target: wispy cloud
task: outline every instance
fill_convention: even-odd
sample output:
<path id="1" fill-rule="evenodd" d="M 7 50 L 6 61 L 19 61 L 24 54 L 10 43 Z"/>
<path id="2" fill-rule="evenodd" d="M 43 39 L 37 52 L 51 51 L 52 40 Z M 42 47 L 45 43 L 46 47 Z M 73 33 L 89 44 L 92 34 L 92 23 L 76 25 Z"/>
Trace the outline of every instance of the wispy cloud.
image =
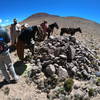
<path id="1" fill-rule="evenodd" d="M 7 19 L 6 18 L 5 22 L 9 22 L 11 20 Z"/>
<path id="2" fill-rule="evenodd" d="M 0 23 L 2 23 L 2 19 L 0 19 Z"/>
<path id="3" fill-rule="evenodd" d="M 1 19 L 0 17 L 0 24 L 1 26 L 5 26 L 11 24 L 11 23 L 10 19 Z"/>

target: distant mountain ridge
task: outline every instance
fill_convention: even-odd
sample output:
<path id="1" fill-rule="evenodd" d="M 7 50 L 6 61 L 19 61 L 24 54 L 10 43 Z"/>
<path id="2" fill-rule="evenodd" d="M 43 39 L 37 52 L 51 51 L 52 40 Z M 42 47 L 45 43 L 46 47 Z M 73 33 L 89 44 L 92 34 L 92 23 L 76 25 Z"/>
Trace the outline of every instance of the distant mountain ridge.
<path id="1" fill-rule="evenodd" d="M 59 18 L 72 19 L 78 19 L 87 21 L 91 21 L 95 23 L 100 24 L 96 22 L 91 20 L 79 17 L 70 16 L 66 17 L 62 17 L 57 15 L 54 15 L 46 13 L 40 12 L 42 13 L 37 13 L 30 16 L 24 20 L 23 21 L 23 22 L 31 20 L 34 18 L 38 18 L 47 17 L 59 17 L 57 18 L 61 17 Z"/>
<path id="2" fill-rule="evenodd" d="M 93 21 L 78 17 L 71 17 L 73 16 L 69 17 L 71 16 L 67 17 L 63 17 L 55 15 L 53 15 L 46 13 L 37 13 L 35 14 L 34 14 L 30 16 L 21 22 L 20 21 L 21 24 L 26 23 L 28 23 L 30 25 L 37 25 L 41 23 L 42 22 L 44 21 L 42 20 L 47 20 L 49 24 L 56 22 L 57 22 L 60 27 L 82 27 L 80 28 L 84 31 L 82 32 L 88 33 L 99 34 L 100 36 L 100 24 L 97 23 Z"/>

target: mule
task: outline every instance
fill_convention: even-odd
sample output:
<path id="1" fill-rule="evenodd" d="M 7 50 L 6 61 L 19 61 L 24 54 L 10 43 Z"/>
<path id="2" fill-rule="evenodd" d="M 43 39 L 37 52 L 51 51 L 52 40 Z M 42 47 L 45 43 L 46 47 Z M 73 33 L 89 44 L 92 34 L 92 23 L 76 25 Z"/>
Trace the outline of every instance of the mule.
<path id="1" fill-rule="evenodd" d="M 45 34 L 45 32 L 43 32 L 43 30 L 41 26 L 37 26 L 38 27 L 38 31 L 37 34 L 35 35 L 36 41 L 41 42 L 41 41 L 44 41 L 47 35 L 48 36 L 48 38 L 50 37 L 51 33 L 53 34 L 54 28 L 59 29 L 59 27 L 58 24 L 56 22 L 52 24 L 48 25 L 48 28 Z M 47 34 L 46 34 L 47 33 Z"/>
<path id="2" fill-rule="evenodd" d="M 65 33 L 72 35 L 71 36 L 75 35 L 76 32 L 78 32 L 82 33 L 82 31 L 80 27 L 76 28 L 61 28 L 60 36 L 61 36 Z"/>
<path id="3" fill-rule="evenodd" d="M 55 21 L 55 23 L 48 25 L 48 31 L 47 29 L 48 35 L 48 39 L 50 36 L 52 32 L 53 35 L 54 28 L 59 29 L 59 27 L 57 23 Z"/>

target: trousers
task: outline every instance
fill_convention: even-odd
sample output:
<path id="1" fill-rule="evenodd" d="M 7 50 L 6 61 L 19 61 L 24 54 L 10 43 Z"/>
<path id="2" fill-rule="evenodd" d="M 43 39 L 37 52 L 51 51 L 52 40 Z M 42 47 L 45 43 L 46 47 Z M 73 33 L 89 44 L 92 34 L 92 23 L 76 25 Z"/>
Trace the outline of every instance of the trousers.
<path id="1" fill-rule="evenodd" d="M 11 59 L 10 54 L 8 49 L 7 51 L 0 54 L 0 68 L 4 77 L 6 81 L 10 82 L 10 74 L 11 76 L 14 80 L 18 80 L 18 75 L 16 73 L 12 62 Z"/>

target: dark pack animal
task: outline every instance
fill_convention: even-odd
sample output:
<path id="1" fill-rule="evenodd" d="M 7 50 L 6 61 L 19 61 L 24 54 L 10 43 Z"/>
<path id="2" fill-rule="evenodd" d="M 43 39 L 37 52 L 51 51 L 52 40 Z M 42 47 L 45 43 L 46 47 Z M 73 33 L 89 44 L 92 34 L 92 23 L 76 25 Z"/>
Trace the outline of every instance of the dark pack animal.
<path id="1" fill-rule="evenodd" d="M 49 25 L 48 28 L 47 33 L 48 31 L 48 39 L 50 36 L 52 32 L 53 35 L 54 28 L 59 29 L 59 27 L 57 23 L 56 22 L 54 23 Z"/>
<path id="2" fill-rule="evenodd" d="M 46 35 L 49 38 L 51 34 L 51 32 L 53 34 L 54 28 L 59 29 L 59 27 L 58 24 L 56 22 L 52 24 L 48 25 L 48 29 L 47 29 L 47 32 L 45 33 L 43 32 L 43 30 L 41 26 L 37 26 L 38 30 L 37 34 L 35 34 L 35 39 L 36 41 L 41 42 L 41 41 L 44 41 L 46 37 Z M 46 34 L 47 33 L 47 34 Z"/>
<path id="3" fill-rule="evenodd" d="M 77 32 L 83 33 L 82 32 L 80 27 L 76 28 L 61 28 L 60 36 L 61 36 L 65 33 L 72 35 L 71 36 L 75 35 L 76 31 Z"/>

